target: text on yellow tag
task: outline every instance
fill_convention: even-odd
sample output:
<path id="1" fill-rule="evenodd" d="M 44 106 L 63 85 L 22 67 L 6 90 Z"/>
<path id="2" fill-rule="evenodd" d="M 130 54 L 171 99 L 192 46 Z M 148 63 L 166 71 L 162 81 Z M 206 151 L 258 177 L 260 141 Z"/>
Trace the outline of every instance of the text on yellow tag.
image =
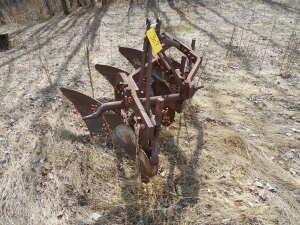
<path id="1" fill-rule="evenodd" d="M 146 33 L 146 37 L 147 36 L 151 45 L 153 49 L 155 54 L 157 54 L 162 50 L 162 46 L 158 37 L 156 33 L 154 28 L 149 29 Z"/>

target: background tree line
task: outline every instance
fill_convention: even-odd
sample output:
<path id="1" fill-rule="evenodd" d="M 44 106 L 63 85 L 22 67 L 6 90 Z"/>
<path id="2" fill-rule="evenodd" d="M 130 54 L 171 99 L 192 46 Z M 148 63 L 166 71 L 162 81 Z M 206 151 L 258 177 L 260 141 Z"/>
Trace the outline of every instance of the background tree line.
<path id="1" fill-rule="evenodd" d="M 66 15 L 70 14 L 74 10 L 81 7 L 94 7 L 98 3 L 104 5 L 108 4 L 108 0 L 0 0 L 0 24 L 13 23 L 19 23 L 44 19 L 48 18 L 62 12 Z"/>

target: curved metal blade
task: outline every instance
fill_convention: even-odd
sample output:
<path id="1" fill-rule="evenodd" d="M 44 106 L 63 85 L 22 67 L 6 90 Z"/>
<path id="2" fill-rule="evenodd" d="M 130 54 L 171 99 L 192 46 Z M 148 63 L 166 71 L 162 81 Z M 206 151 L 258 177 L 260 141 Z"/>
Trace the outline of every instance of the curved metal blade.
<path id="1" fill-rule="evenodd" d="M 74 105 L 77 110 L 81 115 L 82 117 L 90 114 L 96 112 L 97 108 L 101 106 L 101 103 L 94 99 L 79 92 L 70 89 L 64 88 L 60 88 L 60 89 L 64 96 L 68 98 Z M 89 120 L 85 120 L 85 122 L 91 134 L 91 136 L 95 136 L 96 135 L 100 132 L 101 128 L 98 119 L 93 119 Z"/>
<path id="2" fill-rule="evenodd" d="M 141 173 L 142 177 L 146 177 L 146 178 L 155 176 L 158 172 L 159 166 L 157 165 L 151 165 L 150 161 L 146 153 L 141 149 L 140 149 L 139 153 L 139 157 L 141 164 Z"/>
<path id="3" fill-rule="evenodd" d="M 98 72 L 103 75 L 108 82 L 114 87 L 116 86 L 118 77 L 118 73 L 122 72 L 128 75 L 129 73 L 125 71 L 118 68 L 117 68 L 107 65 L 96 64 L 95 67 Z"/>
<path id="4" fill-rule="evenodd" d="M 139 50 L 131 48 L 123 47 L 119 47 L 119 52 L 132 64 L 135 69 L 139 68 L 142 64 L 142 62 L 143 52 Z"/>
<path id="5" fill-rule="evenodd" d="M 100 102 L 94 99 L 79 92 L 70 89 L 64 88 L 60 88 L 60 89 L 64 96 L 70 100 L 72 102 L 76 109 L 81 115 L 83 117 L 93 113 L 97 110 L 97 108 L 101 106 Z M 101 118 L 97 119 L 84 120 L 92 138 L 92 142 L 96 142 L 101 132 L 101 130 L 103 134 L 105 126 L 103 126 L 104 120 Z M 103 115 L 107 121 L 110 121 L 110 126 L 114 127 L 114 123 L 118 124 L 122 121 L 121 120 L 120 116 L 114 113 L 110 112 L 107 112 Z"/>
<path id="6" fill-rule="evenodd" d="M 135 134 L 132 128 L 127 125 L 123 124 L 119 124 L 115 129 L 113 133 L 112 138 L 114 145 L 115 145 L 124 149 L 125 149 L 128 154 L 133 157 L 135 156 L 136 146 L 136 139 Z M 146 153 L 141 149 L 140 149 L 139 153 L 139 157 L 141 164 L 140 163 L 141 169 L 141 174 L 143 178 L 147 178 L 152 177 L 156 175 L 158 171 L 158 165 L 152 165 Z"/>
<path id="7" fill-rule="evenodd" d="M 113 132 L 112 137 L 113 144 L 126 150 L 130 155 L 134 156 L 135 153 L 136 143 L 135 133 L 134 133 L 133 129 L 125 124 L 118 124 L 120 125 L 116 126 Z"/>

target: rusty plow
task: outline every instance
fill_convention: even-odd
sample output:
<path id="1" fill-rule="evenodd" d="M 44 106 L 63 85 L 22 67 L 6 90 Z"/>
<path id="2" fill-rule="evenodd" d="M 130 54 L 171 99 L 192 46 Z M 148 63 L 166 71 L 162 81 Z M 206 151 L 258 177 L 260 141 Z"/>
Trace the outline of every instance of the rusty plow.
<path id="1" fill-rule="evenodd" d="M 76 91 L 65 88 L 61 88 L 62 93 L 72 102 L 77 110 L 83 118 L 91 134 L 92 140 L 96 141 L 104 124 L 103 119 L 103 115 L 109 113 L 109 117 L 105 119 L 117 121 L 113 127 L 113 142 L 118 144 L 125 148 L 137 149 L 137 157 L 142 181 L 147 181 L 158 173 L 160 148 L 159 145 L 159 135 L 161 126 L 168 126 L 174 121 L 175 113 L 181 113 L 184 101 L 191 98 L 200 87 L 195 87 L 193 82 L 202 61 L 202 57 L 199 57 L 195 52 L 195 40 L 192 41 L 191 47 L 189 47 L 165 33 L 160 32 L 161 23 L 158 19 L 154 25 L 148 19 L 146 22 L 146 34 L 144 38 L 143 47 L 142 51 L 124 47 L 119 47 L 120 53 L 131 63 L 135 70 L 131 74 L 125 71 L 108 65 L 103 65 L 97 64 L 95 67 L 98 72 L 103 75 L 114 89 L 115 100 L 111 102 L 103 103 Z M 174 48 L 182 57 L 177 60 L 167 54 L 168 50 Z"/>

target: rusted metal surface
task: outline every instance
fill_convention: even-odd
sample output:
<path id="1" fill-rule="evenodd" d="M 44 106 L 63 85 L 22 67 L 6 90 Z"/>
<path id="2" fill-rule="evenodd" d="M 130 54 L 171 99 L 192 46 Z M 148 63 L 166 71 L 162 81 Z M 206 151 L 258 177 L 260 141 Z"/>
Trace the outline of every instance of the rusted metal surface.
<path id="1" fill-rule="evenodd" d="M 86 116 L 96 111 L 101 105 L 101 103 L 94 99 L 79 92 L 72 90 L 64 88 L 61 88 L 62 93 L 72 102 L 77 110 L 81 115 L 82 116 Z M 98 120 L 94 119 L 90 119 L 92 120 L 85 120 L 85 122 L 92 136 L 96 135 L 100 132 L 101 128 L 98 124 Z"/>
<path id="2" fill-rule="evenodd" d="M 119 47 L 119 52 L 135 67 L 133 68 L 138 68 L 142 65 L 142 61 L 143 53 L 142 51 L 130 48 L 123 47 Z"/>
<path id="3" fill-rule="evenodd" d="M 139 145 L 139 151 L 140 169 L 143 181 L 148 181 L 150 177 L 154 176 L 158 173 L 159 165 L 159 135 L 161 126 L 168 126 L 174 121 L 175 113 L 180 113 L 185 100 L 192 98 L 196 91 L 203 87 L 195 87 L 193 81 L 201 64 L 202 60 L 195 52 L 195 40 L 193 40 L 190 48 L 179 41 L 164 33 L 160 33 L 160 20 L 156 21 L 155 25 L 146 20 L 147 30 L 154 27 L 158 37 L 161 43 L 162 49 L 157 55 L 153 55 L 151 46 L 147 37 L 144 38 L 143 51 L 124 47 L 119 47 L 120 53 L 132 64 L 135 69 L 131 74 L 121 69 L 115 68 L 111 66 L 98 64 L 95 66 L 97 71 L 104 76 L 114 89 L 115 97 L 115 101 L 102 104 L 96 100 L 92 98 L 75 91 L 64 88 L 60 88 L 62 92 L 74 105 L 83 118 L 92 136 L 97 137 L 103 125 L 100 120 L 105 112 L 109 111 L 113 111 L 119 119 L 120 123 L 114 131 L 113 138 L 114 142 L 125 148 L 133 148 L 133 145 Z M 181 52 L 181 57 L 179 61 L 168 55 L 167 52 L 169 48 L 174 48 Z M 133 136 L 134 132 L 138 139 L 138 143 L 135 143 Z M 136 124 L 139 124 L 139 129 L 135 130 Z M 123 123 L 127 121 L 127 125 Z M 127 114 L 131 112 L 130 116 Z"/>
<path id="4" fill-rule="evenodd" d="M 134 154 L 135 146 L 136 145 L 135 140 L 135 134 L 132 128 L 129 126 L 125 124 L 121 123 L 115 128 L 112 135 L 112 139 L 114 144 L 127 150 L 129 153 Z"/>

